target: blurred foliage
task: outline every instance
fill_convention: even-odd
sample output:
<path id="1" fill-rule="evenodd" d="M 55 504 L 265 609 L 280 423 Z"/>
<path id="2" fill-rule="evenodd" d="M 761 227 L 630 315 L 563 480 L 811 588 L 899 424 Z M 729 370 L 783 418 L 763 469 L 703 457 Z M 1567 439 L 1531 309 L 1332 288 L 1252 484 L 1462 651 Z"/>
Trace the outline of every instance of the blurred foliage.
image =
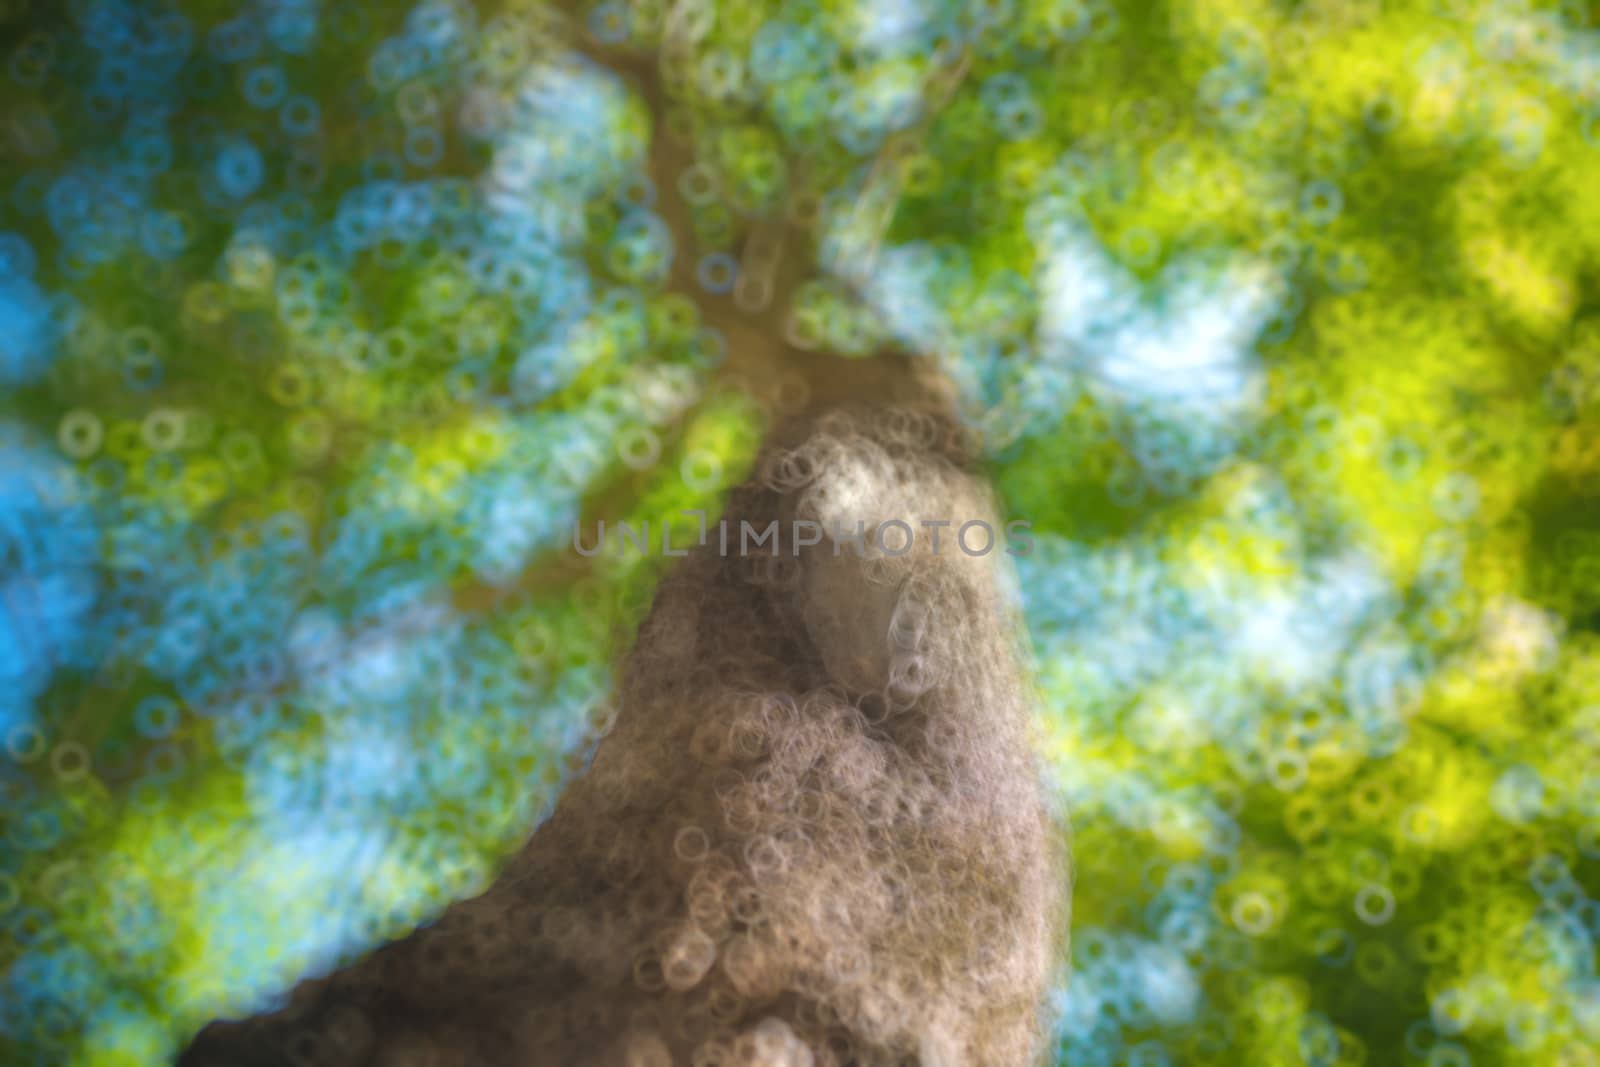
<path id="1" fill-rule="evenodd" d="M 410 927 L 484 884 L 576 770 L 614 658 L 660 571 L 660 558 L 575 557 L 566 539 L 582 514 L 652 518 L 706 506 L 745 469 L 764 429 L 760 409 L 722 372 L 730 344 L 676 280 L 715 296 L 736 286 L 740 228 L 775 211 L 809 228 L 823 272 L 797 291 L 788 341 L 847 359 L 894 347 L 940 363 L 983 436 L 1008 515 L 1032 521 L 1038 550 L 1017 563 L 1042 698 L 1040 746 L 1076 841 L 1074 963 L 1053 1008 L 1063 1064 L 1600 1064 L 1600 209 L 1600 34 L 1585 3 L 920 0 L 601 3 L 574 15 L 601 46 L 659 51 L 671 108 L 658 122 L 634 85 L 568 50 L 557 13 L 534 5 L 9 1 L 0 5 L 0 386 L 0 1062 L 151 1063 L 212 1015 L 260 1007 L 308 969 Z M 695 247 L 678 248 L 648 157 L 667 136 L 693 147 L 677 185 Z"/>

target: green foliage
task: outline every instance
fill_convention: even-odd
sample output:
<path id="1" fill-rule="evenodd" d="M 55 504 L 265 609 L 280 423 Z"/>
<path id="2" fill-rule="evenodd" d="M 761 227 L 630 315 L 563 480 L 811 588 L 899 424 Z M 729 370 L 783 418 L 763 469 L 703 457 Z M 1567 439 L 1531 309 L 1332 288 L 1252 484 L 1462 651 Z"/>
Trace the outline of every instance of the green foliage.
<path id="1" fill-rule="evenodd" d="M 570 552 L 579 518 L 658 522 L 715 501 L 744 472 L 763 430 L 755 336 L 864 362 L 896 348 L 939 363 L 982 436 L 1007 516 L 1032 522 L 1037 550 L 1016 560 L 1041 699 L 1039 752 L 1071 818 L 1077 863 L 1074 964 L 1056 1005 L 1061 1063 L 1595 1064 L 1600 1034 L 1600 318 L 1600 39 L 1583 4 L 1368 2 L 608 3 L 564 15 L 536 6 L 78 3 L 0 9 L 5 135 L 0 257 L 0 1061 L 155 1063 L 204 1018 L 248 1008 L 340 953 L 403 932 L 487 879 L 574 771 L 615 655 L 666 561 Z M 769 314 L 750 280 L 793 298 Z M 770 229 L 789 234 L 781 253 L 753 252 Z"/>

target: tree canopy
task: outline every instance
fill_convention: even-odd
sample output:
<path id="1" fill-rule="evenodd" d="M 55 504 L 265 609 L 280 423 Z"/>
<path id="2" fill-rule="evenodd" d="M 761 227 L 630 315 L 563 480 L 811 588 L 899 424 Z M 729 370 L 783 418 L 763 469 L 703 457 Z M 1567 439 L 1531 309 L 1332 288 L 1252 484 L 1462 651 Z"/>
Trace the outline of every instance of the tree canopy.
<path id="1" fill-rule="evenodd" d="M 325 4 L 312 0 L 0 3 L 0 842 L 0 1061 L 157 1063 L 207 1017 L 261 1007 L 303 973 L 414 926 L 486 882 L 578 767 L 605 705 L 610 666 L 669 559 L 570 551 L 572 523 L 707 511 L 745 471 L 772 415 L 809 390 L 848 389 L 908 360 L 939 368 L 976 429 L 1007 516 L 1031 522 L 1036 550 L 1015 562 L 1040 696 L 1039 750 L 1075 842 L 1074 961 L 1053 1007 L 1062 1064 L 1596 1064 L 1600 1018 L 1600 176 L 1600 35 L 1586 3 L 978 0 Z"/>

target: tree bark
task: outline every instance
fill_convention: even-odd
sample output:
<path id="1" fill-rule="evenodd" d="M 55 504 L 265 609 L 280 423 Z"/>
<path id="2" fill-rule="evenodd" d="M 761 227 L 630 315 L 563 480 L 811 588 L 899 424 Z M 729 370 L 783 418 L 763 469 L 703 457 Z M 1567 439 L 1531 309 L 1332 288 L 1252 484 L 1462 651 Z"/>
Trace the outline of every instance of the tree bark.
<path id="1" fill-rule="evenodd" d="M 287 1011 L 239 1024 L 212 1024 L 178 1062 L 184 1065 L 259 1064 L 1022 1064 L 1038 1058 L 1040 1010 L 1062 924 L 1062 877 L 1027 740 L 1029 704 L 1010 615 L 993 573 L 1004 548 L 969 556 L 954 539 L 963 521 L 995 522 L 981 483 L 967 466 L 955 422 L 923 408 L 835 408 L 779 434 L 727 507 L 728 552 L 716 527 L 663 584 L 620 675 L 617 718 L 588 767 L 489 892 L 449 908 L 438 922 L 298 991 Z M 739 545 L 745 524 L 759 532 L 779 522 L 778 551 Z M 820 524 L 819 543 L 796 547 L 795 521 Z M 922 521 L 951 520 L 934 551 Z M 919 532 L 906 553 L 901 548 L 895 518 Z M 864 556 L 847 537 L 860 519 L 866 532 Z"/>

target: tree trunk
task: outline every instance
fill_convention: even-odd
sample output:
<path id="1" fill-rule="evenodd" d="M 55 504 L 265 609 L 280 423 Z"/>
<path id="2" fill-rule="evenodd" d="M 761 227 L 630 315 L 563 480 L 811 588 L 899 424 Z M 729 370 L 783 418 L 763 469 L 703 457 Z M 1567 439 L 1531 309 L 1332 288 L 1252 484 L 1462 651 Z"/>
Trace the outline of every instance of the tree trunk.
<path id="1" fill-rule="evenodd" d="M 1027 690 L 1018 671 L 1014 627 L 993 575 L 1002 539 L 988 555 L 969 556 L 954 540 L 961 522 L 994 520 L 949 418 L 917 408 L 835 408 L 780 435 L 727 506 L 727 554 L 718 525 L 663 584 L 620 675 L 617 719 L 586 770 L 489 892 L 450 908 L 438 922 L 298 991 L 288 1011 L 240 1024 L 213 1024 L 180 1059 L 181 1064 L 1021 1064 L 1038 1057 L 1040 1010 L 1061 923 L 1059 871 L 1027 742 Z M 740 536 L 777 520 L 780 543 L 740 549 Z M 898 518 L 918 533 L 904 555 L 898 528 L 876 525 Z M 921 521 L 950 520 L 936 552 Z M 860 556 L 852 536 L 857 520 L 864 522 L 866 553 Z"/>
<path id="2" fill-rule="evenodd" d="M 301 985 L 287 1010 L 240 1023 L 212 1023 L 181 1056 L 182 1065 L 689 1065 L 1024 1064 L 1041 1055 L 1041 1004 L 1064 929 L 1064 865 L 1054 846 L 1027 740 L 1028 691 L 1019 667 L 1018 629 L 996 580 L 1006 547 L 941 380 L 925 360 L 892 352 L 852 360 L 798 350 L 785 330 L 786 294 L 810 271 L 808 238 L 783 219 L 755 227 L 746 246 L 745 273 L 764 277 L 763 299 L 693 295 L 705 321 L 728 339 L 727 375 L 769 402 L 781 420 L 750 481 L 730 494 L 725 551 L 718 524 L 665 581 L 620 673 L 616 722 L 548 819 L 485 894 L 450 907 L 438 921 L 328 977 Z M 663 97 L 652 64 L 607 55 L 608 64 L 633 76 L 658 123 L 650 162 L 665 219 L 685 249 L 688 227 L 669 193 L 690 155 L 663 133 Z M 967 520 L 988 522 L 995 539 L 986 555 L 968 555 L 955 536 Z M 777 520 L 780 543 L 741 548 L 742 522 L 758 533 Z M 669 285 L 693 292 L 692 270 L 681 256 Z M 898 526 L 916 534 L 902 554 Z"/>

